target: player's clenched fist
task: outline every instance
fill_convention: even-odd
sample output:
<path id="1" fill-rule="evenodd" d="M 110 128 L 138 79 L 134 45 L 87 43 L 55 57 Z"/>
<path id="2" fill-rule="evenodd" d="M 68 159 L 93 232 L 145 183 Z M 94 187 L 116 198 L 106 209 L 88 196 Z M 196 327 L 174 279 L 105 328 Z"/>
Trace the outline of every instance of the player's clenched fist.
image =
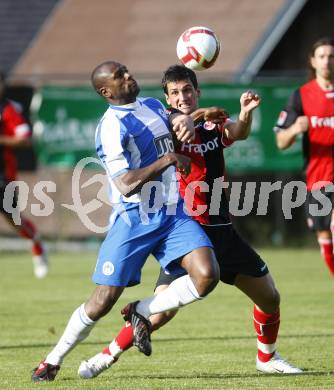
<path id="1" fill-rule="evenodd" d="M 257 107 L 258 107 L 261 101 L 261 99 L 259 95 L 251 91 L 246 91 L 248 92 L 245 92 L 241 95 L 240 100 L 241 110 L 246 111 L 244 112 L 249 112 L 253 110 Z"/>

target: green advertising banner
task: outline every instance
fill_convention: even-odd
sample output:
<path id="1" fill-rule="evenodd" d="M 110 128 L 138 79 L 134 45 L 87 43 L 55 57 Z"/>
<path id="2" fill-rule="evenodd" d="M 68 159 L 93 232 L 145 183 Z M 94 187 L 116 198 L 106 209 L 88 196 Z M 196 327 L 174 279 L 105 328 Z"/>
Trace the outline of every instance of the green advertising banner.
<path id="1" fill-rule="evenodd" d="M 236 119 L 240 109 L 239 101 L 241 93 L 250 88 L 258 93 L 261 97 L 262 101 L 259 109 L 254 112 L 252 130 L 248 140 L 236 142 L 230 147 L 226 149 L 225 153 L 228 171 L 232 173 L 291 171 L 298 171 L 302 169 L 301 141 L 299 139 L 288 151 L 279 151 L 275 144 L 275 136 L 272 130 L 280 111 L 286 104 L 289 97 L 297 85 L 254 85 L 250 86 L 214 84 L 202 84 L 201 89 L 200 107 L 223 106 L 229 113 L 232 119 Z M 40 90 L 35 100 L 40 102 L 34 118 L 34 135 L 36 142 L 39 161 L 43 164 L 61 167 L 71 167 L 83 157 L 96 156 L 94 136 L 97 123 L 108 105 L 89 87 L 61 87 L 49 86 Z M 141 96 L 152 96 L 164 100 L 160 86 L 142 88 Z"/>
<path id="2" fill-rule="evenodd" d="M 94 142 L 95 129 L 99 118 L 105 110 L 106 105 L 102 99 L 99 99 L 95 92 L 90 87 L 79 87 L 75 88 L 63 87 L 46 87 L 37 92 L 33 100 L 37 102 L 38 107 L 33 118 L 34 124 L 34 139 L 36 143 L 38 159 L 41 164 L 62 167 L 73 167 L 81 158 L 89 156 L 95 156 L 95 140 Z"/>

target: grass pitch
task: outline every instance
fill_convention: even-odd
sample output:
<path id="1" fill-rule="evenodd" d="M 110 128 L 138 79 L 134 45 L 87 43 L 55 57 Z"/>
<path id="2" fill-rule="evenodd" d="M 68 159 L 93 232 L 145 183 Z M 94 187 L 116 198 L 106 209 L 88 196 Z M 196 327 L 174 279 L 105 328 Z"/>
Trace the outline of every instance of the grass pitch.
<path id="1" fill-rule="evenodd" d="M 37 280 L 33 277 L 30 256 L 24 253 L 0 253 L 1 275 L 0 296 L 0 389 L 33 389 L 39 386 L 55 389 L 83 390 L 88 389 L 271 389 L 334 389 L 334 352 L 333 279 L 324 266 L 318 250 L 287 250 L 269 249 L 259 251 L 268 264 L 282 297 L 281 312 L 281 327 L 278 342 L 278 349 L 282 356 L 305 370 L 305 375 L 291 376 L 263 375 L 255 371 L 256 340 L 252 325 L 252 303 L 234 287 L 219 284 L 216 289 L 207 299 L 182 309 L 173 321 L 153 335 L 153 354 L 149 359 L 133 348 L 126 352 L 114 366 L 97 378 L 85 381 L 78 378 L 77 371 L 80 361 L 100 351 L 118 331 L 123 323 L 119 310 L 128 302 L 151 295 L 158 272 L 157 262 L 150 258 L 144 268 L 141 286 L 127 289 L 111 313 L 96 326 L 89 338 L 68 355 L 55 381 L 51 383 L 33 384 L 30 380 L 31 371 L 51 348 L 60 336 L 71 314 L 89 295 L 94 287 L 89 279 L 95 263 L 96 253 L 51 253 L 52 268 L 46 280 Z"/>

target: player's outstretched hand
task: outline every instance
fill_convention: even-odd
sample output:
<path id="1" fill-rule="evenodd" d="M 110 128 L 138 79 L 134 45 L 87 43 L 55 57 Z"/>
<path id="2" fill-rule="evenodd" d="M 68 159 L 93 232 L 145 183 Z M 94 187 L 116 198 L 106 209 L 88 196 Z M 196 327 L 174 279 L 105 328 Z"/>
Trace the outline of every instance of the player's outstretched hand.
<path id="1" fill-rule="evenodd" d="M 258 107 L 261 101 L 261 99 L 259 95 L 249 90 L 250 91 L 245 92 L 241 95 L 240 100 L 241 110 L 245 112 L 249 112 L 253 111 L 256 107 Z"/>

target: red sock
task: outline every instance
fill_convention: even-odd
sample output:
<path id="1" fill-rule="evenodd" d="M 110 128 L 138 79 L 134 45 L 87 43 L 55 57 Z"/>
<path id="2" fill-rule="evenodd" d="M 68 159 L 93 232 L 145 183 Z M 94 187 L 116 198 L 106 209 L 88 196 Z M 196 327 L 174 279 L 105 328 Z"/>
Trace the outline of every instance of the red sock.
<path id="1" fill-rule="evenodd" d="M 32 254 L 35 256 L 38 256 L 42 254 L 44 250 L 43 246 L 42 246 L 41 242 L 37 241 L 38 242 L 33 242 L 32 250 Z"/>
<path id="2" fill-rule="evenodd" d="M 260 361 L 265 362 L 269 361 L 274 354 L 276 350 L 275 342 L 277 338 L 280 322 L 280 314 L 279 310 L 275 313 L 271 314 L 267 314 L 261 311 L 254 304 L 254 311 L 253 309 L 254 318 L 253 316 L 254 325 L 257 335 L 258 357 Z"/>
<path id="3" fill-rule="evenodd" d="M 106 353 L 111 355 L 115 358 L 117 358 L 125 351 L 130 348 L 133 344 L 133 329 L 130 322 L 126 322 L 126 323 L 115 338 L 110 344 L 110 345 L 103 350 L 103 353 Z"/>
<path id="4" fill-rule="evenodd" d="M 34 225 L 31 221 L 27 219 L 22 217 L 22 221 L 20 226 L 19 227 L 19 233 L 21 237 L 32 240 L 32 255 L 34 256 L 38 256 L 42 254 L 44 250 L 42 244 L 38 238 L 36 229 Z"/>
<path id="5" fill-rule="evenodd" d="M 35 238 L 36 234 L 36 229 L 32 222 L 22 217 L 21 224 L 19 227 L 19 232 L 20 236 L 24 238 L 33 240 Z"/>
<path id="6" fill-rule="evenodd" d="M 334 261 L 333 246 L 332 239 L 318 238 L 318 242 L 320 247 L 321 254 L 324 259 L 327 266 L 333 276 L 334 276 Z"/>

